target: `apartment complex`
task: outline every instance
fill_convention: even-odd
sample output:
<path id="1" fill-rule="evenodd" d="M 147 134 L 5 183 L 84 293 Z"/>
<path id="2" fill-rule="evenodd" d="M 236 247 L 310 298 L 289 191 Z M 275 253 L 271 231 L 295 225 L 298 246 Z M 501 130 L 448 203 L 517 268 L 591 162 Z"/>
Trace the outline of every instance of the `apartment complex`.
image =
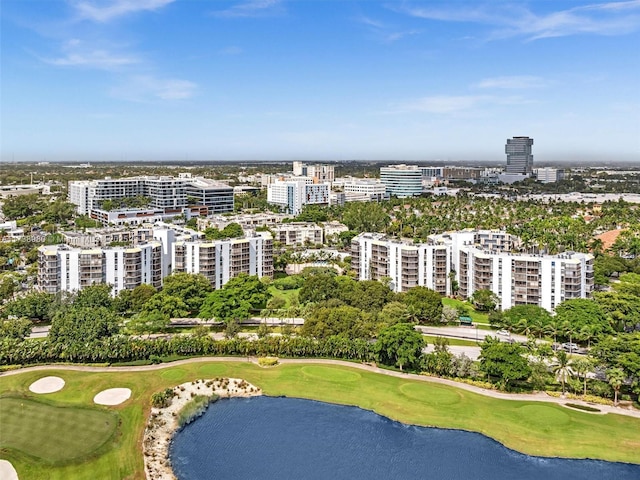
<path id="1" fill-rule="evenodd" d="M 107 283 L 113 285 L 113 295 L 124 289 L 132 289 L 142 284 L 149 284 L 157 288 L 161 286 L 163 277 L 162 244 L 155 241 L 129 248 L 124 247 L 83 249 L 70 247 L 66 245 L 44 246 L 39 248 L 38 286 L 47 293 L 57 293 L 63 291 L 75 291 L 94 284 Z"/>
<path id="2" fill-rule="evenodd" d="M 550 183 L 555 183 L 564 179 L 565 177 L 565 173 L 564 169 L 560 169 L 548 167 L 541 168 L 535 169 L 535 173 L 537 181 L 545 184 Z"/>
<path id="3" fill-rule="evenodd" d="M 345 195 L 345 201 L 380 201 L 388 199 L 387 188 L 385 184 L 376 180 L 370 179 L 354 179 L 344 182 L 343 191 Z"/>
<path id="4" fill-rule="evenodd" d="M 309 243 L 314 244 L 323 244 L 323 228 L 311 222 L 293 222 L 291 223 L 285 223 L 277 225 L 271 228 L 274 230 L 276 240 L 285 245 L 292 246 L 301 246 Z"/>
<path id="5" fill-rule="evenodd" d="M 38 284 L 41 289 L 49 293 L 57 293 L 63 291 L 75 291 L 96 283 L 105 283 L 113 285 L 113 294 L 117 295 L 122 289 L 132 289 L 142 284 L 149 284 L 157 288 L 161 287 L 163 279 L 172 272 L 204 273 L 215 288 L 219 288 L 239 273 L 271 277 L 273 273 L 273 251 L 271 235 L 265 231 L 239 239 L 221 240 L 209 242 L 195 239 L 195 235 L 182 235 L 178 232 L 164 228 L 153 232 L 154 240 L 131 247 L 110 247 L 76 248 L 65 245 L 39 247 Z"/>
<path id="6" fill-rule="evenodd" d="M 380 180 L 385 185 L 387 194 L 402 198 L 414 196 L 419 196 L 422 192 L 422 171 L 417 165 L 407 165 L 401 164 L 380 168 Z"/>
<path id="7" fill-rule="evenodd" d="M 445 245 L 420 244 L 390 239 L 380 233 L 362 233 L 352 240 L 351 265 L 360 280 L 373 280 L 390 279 L 390 287 L 397 292 L 402 292 L 416 286 L 426 286 L 444 295 L 449 294 L 447 276 L 450 269 L 448 250 Z"/>
<path id="8" fill-rule="evenodd" d="M 232 211 L 234 206 L 233 187 L 211 180 L 199 177 L 193 177 L 189 174 L 182 174 L 177 177 L 169 176 L 144 176 L 113 179 L 109 177 L 104 179 L 87 181 L 70 181 L 68 197 L 69 201 L 77 206 L 78 213 L 89 215 L 95 210 L 99 210 L 104 201 L 122 198 L 148 197 L 150 201 L 149 210 L 153 210 L 163 213 L 180 212 L 189 205 L 198 205 L 207 207 L 209 213 L 222 213 Z"/>
<path id="9" fill-rule="evenodd" d="M 500 308 L 504 310 L 516 305 L 534 304 L 551 311 L 559 304 L 568 299 L 589 297 L 594 287 L 593 256 L 589 254 L 570 252 L 557 255 L 535 255 L 512 252 L 519 247 L 519 239 L 504 232 L 492 231 L 462 231 L 430 236 L 427 243 L 417 244 L 389 239 L 379 234 L 363 233 L 352 240 L 352 265 L 361 280 L 390 277 L 393 290 L 400 292 L 417 285 L 425 286 L 446 295 L 453 294 L 452 279 L 456 281 L 459 295 L 465 298 L 471 297 L 475 291 L 489 289 L 498 297 Z"/>
<path id="10" fill-rule="evenodd" d="M 207 277 L 215 288 L 219 289 L 231 279 L 242 273 L 263 277 L 273 277 L 273 243 L 271 235 L 267 232 L 252 232 L 250 236 L 239 239 L 208 241 L 178 241 L 173 244 L 171 257 L 172 261 L 172 270 L 176 272 L 199 273 Z"/>
<path id="11" fill-rule="evenodd" d="M 293 176 L 305 176 L 313 178 L 318 183 L 332 183 L 335 178 L 335 166 L 326 164 L 316 164 L 308 165 L 298 161 L 293 161 Z"/>
<path id="12" fill-rule="evenodd" d="M 508 138 L 505 147 L 505 153 L 507 154 L 506 173 L 510 174 L 531 175 L 533 171 L 533 158 L 532 151 L 533 139 L 525 136 L 520 136 L 509 139 Z"/>
<path id="13" fill-rule="evenodd" d="M 328 183 L 314 183 L 313 179 L 309 177 L 301 177 L 297 179 L 285 180 L 278 180 L 268 186 L 267 197 L 268 202 L 279 206 L 288 213 L 298 215 L 302 210 L 304 205 L 313 204 L 327 205 L 329 202 L 329 194 L 330 188 Z"/>

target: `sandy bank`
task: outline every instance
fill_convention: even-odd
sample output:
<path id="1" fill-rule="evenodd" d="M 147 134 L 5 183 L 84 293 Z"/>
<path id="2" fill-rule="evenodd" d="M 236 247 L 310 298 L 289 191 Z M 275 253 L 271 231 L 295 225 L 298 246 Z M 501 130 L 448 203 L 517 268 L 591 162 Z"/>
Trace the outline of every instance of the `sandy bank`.
<path id="1" fill-rule="evenodd" d="M 182 408 L 196 395 L 204 395 L 208 396 L 215 394 L 222 398 L 258 396 L 262 394 L 261 390 L 241 379 L 231 378 L 223 378 L 210 380 L 197 380 L 193 382 L 184 383 L 173 388 L 175 395 L 170 405 L 164 408 L 152 408 L 143 439 L 143 450 L 146 479 L 151 480 L 175 480 L 169 458 L 169 448 L 173 435 L 178 428 L 178 415 Z"/>

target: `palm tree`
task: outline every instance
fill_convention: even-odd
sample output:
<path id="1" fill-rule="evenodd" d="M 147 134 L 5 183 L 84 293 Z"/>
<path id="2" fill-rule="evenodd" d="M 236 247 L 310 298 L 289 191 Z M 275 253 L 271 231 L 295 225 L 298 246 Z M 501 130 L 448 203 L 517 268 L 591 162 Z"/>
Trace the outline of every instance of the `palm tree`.
<path id="1" fill-rule="evenodd" d="M 626 376 L 624 372 L 621 368 L 618 367 L 610 369 L 607 373 L 608 382 L 614 390 L 614 405 L 617 406 L 618 404 L 618 395 L 621 387 L 625 380 Z"/>
<path id="2" fill-rule="evenodd" d="M 578 375 L 583 377 L 584 385 L 583 396 L 586 396 L 587 392 L 587 375 L 592 368 L 593 368 L 593 364 L 591 360 L 587 358 L 576 358 L 570 362 L 570 366 Z"/>
<path id="3" fill-rule="evenodd" d="M 556 356 L 557 360 L 557 364 L 553 367 L 553 371 L 556 375 L 556 378 L 561 382 L 562 386 L 562 396 L 565 397 L 565 385 L 567 380 L 571 375 L 571 370 L 569 366 L 569 358 L 566 352 L 562 351 L 559 351 Z"/>

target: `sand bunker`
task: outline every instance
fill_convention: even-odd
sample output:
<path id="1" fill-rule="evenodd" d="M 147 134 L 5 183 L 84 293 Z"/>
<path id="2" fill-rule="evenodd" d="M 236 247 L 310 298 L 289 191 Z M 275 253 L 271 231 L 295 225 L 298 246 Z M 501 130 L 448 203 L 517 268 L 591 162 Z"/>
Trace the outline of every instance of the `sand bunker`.
<path id="1" fill-rule="evenodd" d="M 131 395 L 131 390 L 128 388 L 111 388 L 103 391 L 97 394 L 94 398 L 94 403 L 102 405 L 117 405 L 122 403 L 129 399 Z"/>
<path id="2" fill-rule="evenodd" d="M 47 376 L 49 377 L 44 377 L 36 381 L 30 385 L 29 390 L 34 393 L 43 394 L 56 392 L 60 390 L 65 386 L 65 382 L 62 378 L 53 376 Z"/>
<path id="3" fill-rule="evenodd" d="M 4 480 L 18 480 L 18 476 L 16 470 L 10 462 L 6 460 L 0 460 L 0 478 Z"/>

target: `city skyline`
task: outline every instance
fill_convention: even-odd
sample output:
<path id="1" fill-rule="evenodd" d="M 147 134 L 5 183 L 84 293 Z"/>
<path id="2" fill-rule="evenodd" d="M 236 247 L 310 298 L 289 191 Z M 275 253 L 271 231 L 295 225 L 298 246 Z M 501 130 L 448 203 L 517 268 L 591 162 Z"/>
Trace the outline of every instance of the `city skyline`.
<path id="1" fill-rule="evenodd" d="M 24 2 L 8 0 L 2 8 L 2 126 L 0 132 L 0 161 L 307 160 L 405 160 L 411 162 L 472 160 L 504 163 L 504 139 L 520 136 L 535 138 L 535 164 L 572 161 L 630 162 L 640 158 L 640 1 L 596 2 L 443 2 L 294 2 L 263 0 L 243 2 L 164 0 L 140 0 Z"/>

